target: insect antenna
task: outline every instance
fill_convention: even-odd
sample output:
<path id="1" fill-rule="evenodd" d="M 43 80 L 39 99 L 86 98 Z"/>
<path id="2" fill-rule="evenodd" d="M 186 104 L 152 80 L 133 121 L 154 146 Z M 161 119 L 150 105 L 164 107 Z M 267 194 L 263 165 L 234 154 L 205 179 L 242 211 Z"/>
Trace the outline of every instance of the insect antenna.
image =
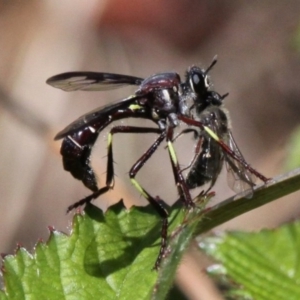
<path id="1" fill-rule="evenodd" d="M 215 55 L 212 61 L 212 62 L 208 68 L 206 69 L 205 74 L 205 75 L 208 74 L 208 73 L 213 67 L 217 62 L 217 55 Z"/>

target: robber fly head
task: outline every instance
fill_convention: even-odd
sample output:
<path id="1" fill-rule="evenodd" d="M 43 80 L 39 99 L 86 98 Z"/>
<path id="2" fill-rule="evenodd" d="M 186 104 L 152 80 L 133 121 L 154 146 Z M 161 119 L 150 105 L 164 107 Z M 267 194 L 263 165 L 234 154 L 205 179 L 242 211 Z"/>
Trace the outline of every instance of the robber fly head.
<path id="1" fill-rule="evenodd" d="M 194 103 L 191 108 L 195 108 L 197 113 L 199 113 L 209 106 L 213 105 L 214 106 L 221 106 L 223 102 L 223 99 L 229 94 L 221 95 L 216 92 L 210 90 L 210 85 L 208 73 L 213 67 L 217 61 L 216 55 L 210 65 L 207 69 L 202 69 L 198 67 L 194 66 L 190 68 L 187 72 L 185 85 L 193 94 L 192 98 Z"/>
<path id="2" fill-rule="evenodd" d="M 212 62 L 210 66 L 205 70 L 200 68 L 196 66 L 193 66 L 189 68 L 186 74 L 186 85 L 190 87 L 190 88 L 196 95 L 200 97 L 204 97 L 209 89 L 210 85 L 209 79 L 208 77 L 208 73 L 216 63 L 217 62 L 217 58 L 215 57 Z"/>

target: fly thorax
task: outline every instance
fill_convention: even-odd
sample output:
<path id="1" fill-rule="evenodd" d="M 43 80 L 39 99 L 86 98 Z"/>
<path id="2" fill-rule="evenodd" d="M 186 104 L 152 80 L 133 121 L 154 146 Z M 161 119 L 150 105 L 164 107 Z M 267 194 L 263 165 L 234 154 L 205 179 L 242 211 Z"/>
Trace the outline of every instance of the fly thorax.
<path id="1" fill-rule="evenodd" d="M 210 106 L 207 108 L 199 114 L 196 115 L 196 119 L 203 123 L 203 125 L 207 126 L 209 128 L 218 136 L 222 138 L 223 137 L 227 135 L 229 130 L 228 125 L 228 118 L 226 112 L 221 108 L 217 106 Z"/>
<path id="2" fill-rule="evenodd" d="M 179 105 L 179 95 L 172 89 L 164 89 L 160 90 L 156 90 L 154 95 L 153 110 L 161 117 L 166 117 L 168 114 L 173 113 L 177 113 L 179 109 L 178 107 Z"/>

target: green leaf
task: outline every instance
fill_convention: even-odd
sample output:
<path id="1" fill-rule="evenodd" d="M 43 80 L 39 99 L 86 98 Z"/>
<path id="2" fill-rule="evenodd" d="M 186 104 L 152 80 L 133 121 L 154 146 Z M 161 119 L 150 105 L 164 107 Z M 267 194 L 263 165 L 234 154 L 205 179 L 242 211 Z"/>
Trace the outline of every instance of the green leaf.
<path id="1" fill-rule="evenodd" d="M 211 208 L 202 210 L 206 203 L 211 198 L 213 194 L 198 199 L 198 208 L 188 212 L 181 203 L 174 206 L 170 209 L 170 221 L 168 247 L 158 273 L 152 270 L 160 248 L 161 219 L 152 207 L 133 207 L 127 211 L 122 203 L 116 204 L 105 213 L 91 205 L 86 208 L 84 215 L 75 215 L 72 228 L 72 234 L 68 236 L 53 230 L 47 243 L 38 243 L 33 254 L 28 253 L 24 248 L 19 249 L 16 255 L 5 256 L 2 270 L 5 289 L 0 295 L 0 299 L 132 299 L 165 299 L 173 283 L 177 267 L 183 254 L 194 236 L 207 230 L 233 217 L 267 203 L 275 199 L 299 189 L 300 185 L 300 171 L 298 170 L 276 179 L 266 185 L 256 188 L 253 199 L 231 198 Z"/>
<path id="2" fill-rule="evenodd" d="M 179 223 L 174 222 L 173 226 L 170 226 L 171 231 L 167 253 L 165 255 L 160 268 L 156 285 L 155 286 L 153 295 L 151 300 L 156 300 L 165 299 L 169 290 L 171 289 L 173 283 L 177 268 L 183 255 L 188 247 L 191 241 L 195 235 L 195 230 L 199 221 L 204 217 L 202 213 L 204 208 L 209 201 L 214 195 L 213 191 L 204 197 L 198 196 L 195 201 L 196 208 L 188 212 L 182 209 L 178 211 L 180 212 L 176 218 L 176 220 L 180 220 Z"/>
<path id="3" fill-rule="evenodd" d="M 56 231 L 51 231 L 50 240 L 45 244 L 40 242 L 32 255 L 22 248 L 18 250 L 16 255 L 5 256 L 3 269 L 5 292 L 0 293 L 0 299 L 134 299 L 146 299 L 150 297 L 157 275 L 152 269 L 159 250 L 159 243 L 161 220 L 151 208 L 133 208 L 127 211 L 121 202 L 109 209 L 104 215 L 100 209 L 91 205 L 86 208 L 84 215 L 74 215 L 72 234 L 68 236 Z"/>
<path id="4" fill-rule="evenodd" d="M 186 211 L 180 202 L 172 208 L 169 220 L 171 236 L 168 251 L 160 269 L 159 273 L 152 270 L 160 249 L 161 220 L 154 209 L 150 206 L 144 207 L 132 207 L 128 211 L 121 202 L 109 208 L 105 214 L 99 209 L 91 204 L 87 206 L 83 215 L 77 214 L 73 217 L 72 234 L 68 236 L 52 229 L 47 243 L 38 243 L 32 255 L 23 248 L 18 249 L 15 254 L 4 257 L 2 272 L 4 278 L 5 290 L 0 293 L 0 299 L 114 299 L 164 299 L 172 285 L 176 270 L 181 258 L 191 239 L 194 226 L 190 218 L 198 213 L 202 208 L 195 209 L 191 212 Z M 159 274 L 168 278 L 159 279 Z M 202 206 L 206 202 L 201 200 Z M 156 298 L 162 294 L 163 298 Z M 211 196 L 203 198 L 208 200 Z M 186 226 L 189 222 L 192 226 Z"/>
<path id="5" fill-rule="evenodd" d="M 274 230 L 263 230 L 257 233 L 230 232 L 218 237 L 211 237 L 203 239 L 199 244 L 200 248 L 213 257 L 222 263 L 227 275 L 237 283 L 243 286 L 246 295 L 248 292 L 255 300 L 265 300 L 300 299 L 300 221 L 286 225 Z"/>

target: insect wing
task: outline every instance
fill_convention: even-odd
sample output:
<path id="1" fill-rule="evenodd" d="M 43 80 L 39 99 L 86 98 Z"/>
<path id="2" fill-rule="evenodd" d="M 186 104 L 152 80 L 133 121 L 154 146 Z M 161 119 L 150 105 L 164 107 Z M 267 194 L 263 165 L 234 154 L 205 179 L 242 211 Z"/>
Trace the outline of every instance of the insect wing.
<path id="1" fill-rule="evenodd" d="M 75 91 L 79 90 L 86 91 L 101 91 L 113 89 L 128 85 L 140 85 L 144 79 L 138 77 L 126 75 L 116 74 L 111 73 L 89 72 L 68 72 L 66 73 L 59 74 L 49 78 L 46 83 L 56 88 L 61 89 L 65 91 Z"/>
<path id="2" fill-rule="evenodd" d="M 123 108 L 127 108 L 134 103 L 136 99 L 141 97 L 134 95 L 121 101 L 111 104 L 103 106 L 99 108 L 95 109 L 88 113 L 80 117 L 74 121 L 61 131 L 55 136 L 55 140 L 61 139 L 78 131 L 96 122 L 99 122 L 99 127 L 106 122 L 110 120 L 110 115 L 116 111 Z"/>
<path id="3" fill-rule="evenodd" d="M 247 198 L 251 198 L 253 194 L 253 188 L 256 184 L 254 182 L 255 178 L 250 171 L 245 168 L 241 163 L 234 159 L 226 153 L 224 151 L 226 165 L 227 169 L 227 181 L 230 188 L 242 196 L 246 196 Z M 243 156 L 238 147 L 230 130 L 228 133 L 228 145 L 232 151 L 234 151 L 241 159 L 241 160 L 245 161 Z"/>
<path id="4" fill-rule="evenodd" d="M 210 188 L 214 185 L 218 177 L 223 165 L 224 156 L 222 150 L 209 133 L 200 131 L 197 142 L 195 155 L 193 159 L 191 168 L 188 174 L 186 179 L 187 185 L 191 188 L 199 187 L 203 185 L 208 182 L 210 182 Z M 199 114 L 199 120 L 204 123 L 205 121 L 205 126 L 218 136 L 222 137 L 226 135 L 227 137 L 227 123 L 226 114 L 222 110 L 217 107 L 211 107 Z M 185 132 L 192 131 L 189 130 Z"/>

